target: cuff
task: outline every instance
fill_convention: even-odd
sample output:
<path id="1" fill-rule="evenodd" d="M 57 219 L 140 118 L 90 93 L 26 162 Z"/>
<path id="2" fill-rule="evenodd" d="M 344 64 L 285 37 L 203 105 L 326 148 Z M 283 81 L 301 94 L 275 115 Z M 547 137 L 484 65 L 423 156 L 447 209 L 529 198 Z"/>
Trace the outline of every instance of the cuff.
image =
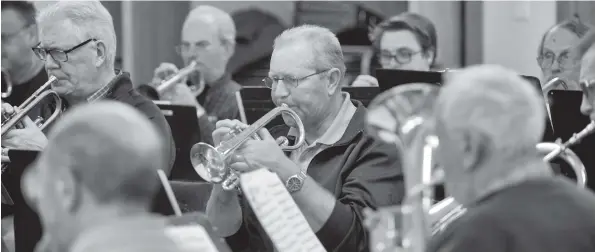
<path id="1" fill-rule="evenodd" d="M 351 228 L 353 224 L 354 214 L 349 206 L 337 201 L 329 218 L 327 221 L 317 233 L 316 231 L 316 235 L 327 251 L 335 251 L 338 246 L 343 242 L 348 235 Z"/>

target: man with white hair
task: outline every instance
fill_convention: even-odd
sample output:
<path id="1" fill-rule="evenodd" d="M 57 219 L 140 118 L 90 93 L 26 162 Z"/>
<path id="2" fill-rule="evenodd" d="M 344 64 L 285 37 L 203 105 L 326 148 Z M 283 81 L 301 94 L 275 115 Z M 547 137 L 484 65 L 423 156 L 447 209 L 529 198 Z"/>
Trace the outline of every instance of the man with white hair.
<path id="1" fill-rule="evenodd" d="M 51 85 L 51 89 L 59 94 L 63 101 L 65 110 L 82 104 L 104 99 L 115 100 L 129 104 L 135 107 L 145 114 L 160 130 L 169 143 L 170 148 L 164 150 L 167 154 L 170 165 L 166 172 L 170 171 L 175 159 L 175 146 L 169 125 L 157 106 L 134 90 L 129 74 L 120 70 L 114 70 L 116 47 L 116 38 L 111 15 L 99 1 L 60 1 L 42 9 L 38 16 L 39 44 L 32 49 L 45 64 L 47 75 L 56 77 L 57 81 Z M 40 150 L 44 148 L 47 140 L 44 134 L 33 124 L 29 118 L 25 118 L 25 129 L 11 129 L 2 139 L 2 145 L 8 147 Z M 45 119 L 53 110 L 52 105 L 44 107 Z M 13 113 L 13 107 L 3 103 L 3 108 L 8 114 Z"/>
<path id="2" fill-rule="evenodd" d="M 217 120 L 228 119 L 239 119 L 239 112 L 236 100 L 235 93 L 242 88 L 238 83 L 231 79 L 231 75 L 226 68 L 229 60 L 234 53 L 236 33 L 235 24 L 229 14 L 217 8 L 206 5 L 200 5 L 190 11 L 183 25 L 181 35 L 181 44 L 176 47 L 176 51 L 181 57 L 186 67 L 194 60 L 197 64 L 198 72 L 191 73 L 186 81 L 182 80 L 173 87 L 162 94 L 151 94 L 147 86 L 140 86 L 139 90 L 154 99 L 170 100 L 177 103 L 195 105 L 198 109 L 198 116 L 200 131 L 200 136 L 192 137 L 197 141 L 212 143 L 212 134 Z M 177 67 L 171 63 L 163 63 L 155 70 L 154 76 L 150 85 L 154 88 L 178 72 Z M 199 95 L 197 89 L 204 80 L 204 89 Z"/>
<path id="3" fill-rule="evenodd" d="M 23 193 L 29 204 L 38 211 L 44 232 L 44 241 L 38 245 L 37 251 L 70 251 L 74 252 L 111 251 L 178 251 L 174 242 L 166 234 L 167 221 L 166 217 L 149 214 L 149 209 L 153 198 L 160 186 L 157 170 L 167 170 L 169 156 L 162 150 L 169 147 L 159 129 L 134 107 L 124 103 L 113 101 L 100 101 L 93 104 L 82 105 L 69 110 L 50 132 L 48 144 L 34 164 L 26 169 L 23 179 Z"/>
<path id="4" fill-rule="evenodd" d="M 375 140 L 364 131 L 366 109 L 360 101 L 351 100 L 349 94 L 341 91 L 340 83 L 345 73 L 345 65 L 341 47 L 335 35 L 328 29 L 310 25 L 303 25 L 285 31 L 275 39 L 269 74 L 263 81 L 272 90 L 271 95 L 276 105 L 286 104 L 299 115 L 305 130 L 305 144 L 291 153 L 284 153 L 268 131 L 263 130 L 259 133 L 263 140 L 248 140 L 235 154 L 230 161 L 230 168 L 241 173 L 263 167 L 273 170 L 285 185 L 314 232 L 327 251 L 368 251 L 368 239 L 363 223 L 363 208 L 398 204 L 403 196 L 402 174 L 396 148 Z M 274 251 L 273 245 L 256 218 L 245 197 L 238 195 L 236 190 L 224 191 L 221 185 L 215 184 L 205 212 L 220 236 L 227 237 L 227 241 L 234 251 Z M 215 145 L 227 138 L 231 128 L 247 126 L 238 121 L 224 120 L 218 122 L 213 137 Z M 291 118 L 283 115 L 286 125 L 271 129 L 272 135 L 289 135 L 290 143 L 295 140 L 297 124 Z"/>
<path id="5" fill-rule="evenodd" d="M 499 66 L 482 65 L 467 68 L 448 77 L 436 103 L 436 133 L 440 140 L 440 146 L 437 151 L 438 159 L 445 172 L 445 186 L 448 193 L 467 208 L 467 212 L 452 223 L 444 232 L 434 236 L 427 251 L 500 251 L 545 252 L 564 251 L 568 252 L 595 251 L 595 195 L 591 192 L 578 187 L 566 178 L 554 175 L 551 169 L 537 152 L 536 145 L 540 140 L 545 126 L 544 120 L 545 110 L 542 100 L 533 87 L 512 71 Z"/>

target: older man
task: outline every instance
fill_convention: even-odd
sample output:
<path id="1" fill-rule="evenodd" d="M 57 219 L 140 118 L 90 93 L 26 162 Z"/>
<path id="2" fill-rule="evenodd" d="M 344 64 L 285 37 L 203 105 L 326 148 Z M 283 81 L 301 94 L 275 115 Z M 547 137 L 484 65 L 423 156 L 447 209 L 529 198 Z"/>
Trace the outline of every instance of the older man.
<path id="1" fill-rule="evenodd" d="M 66 110 L 81 104 L 92 102 L 103 99 L 115 100 L 133 105 L 147 116 L 160 130 L 171 148 L 165 148 L 170 165 L 167 171 L 168 173 L 175 159 L 175 147 L 169 126 L 163 115 L 157 106 L 134 90 L 129 74 L 119 70 L 114 70 L 114 66 L 116 47 L 116 38 L 112 18 L 106 8 L 98 1 L 60 1 L 41 10 L 38 18 L 40 43 L 32 49 L 45 64 L 45 69 L 50 76 L 55 76 L 58 80 L 51 85 L 51 89 L 58 93 L 62 98 Z M 43 149 L 47 140 L 42 132 L 31 123 L 29 119 L 25 119 L 25 129 L 13 129 L 2 138 L 2 145 L 10 148 Z M 12 113 L 12 107 L 2 105 L 8 113 Z M 54 111 L 49 105 L 45 112 Z"/>
<path id="2" fill-rule="evenodd" d="M 190 11 L 182 27 L 181 44 L 175 48 L 186 66 L 195 61 L 198 65 L 198 72 L 191 74 L 185 83 L 181 82 L 170 90 L 163 93 L 159 98 L 183 104 L 190 104 L 198 107 L 199 126 L 202 134 L 195 139 L 203 142 L 212 143 L 212 134 L 217 120 L 230 119 L 240 119 L 235 94 L 242 87 L 231 79 L 231 75 L 226 68 L 229 60 L 234 53 L 236 32 L 235 25 L 229 14 L 217 8 L 211 6 L 201 5 Z M 171 63 L 162 63 L 156 70 L 151 85 L 155 87 L 178 71 L 177 67 Z M 202 80 L 205 85 L 201 93 L 197 94 L 193 89 L 199 86 Z"/>
<path id="3" fill-rule="evenodd" d="M 158 180 L 157 169 L 166 170 L 169 157 L 162 150 L 168 147 L 160 131 L 142 114 L 136 109 L 128 104 L 112 101 L 101 101 L 96 103 L 79 106 L 69 111 L 53 128 L 49 136 L 48 146 L 41 154 L 36 163 L 27 169 L 23 179 L 23 188 L 25 197 L 38 212 L 44 229 L 44 242 L 37 246 L 44 246 L 44 251 L 70 251 L 74 252 L 109 251 L 178 251 L 175 244 L 165 233 L 167 222 L 166 217 L 150 215 L 149 210 L 152 200 L 160 185 Z"/>
<path id="4" fill-rule="evenodd" d="M 581 112 L 590 117 L 590 119 L 595 121 L 595 31 L 591 31 L 579 43 L 576 48 L 576 54 L 581 60 L 580 81 L 583 92 L 583 99 L 581 105 Z"/>
<path id="5" fill-rule="evenodd" d="M 396 204 L 401 200 L 403 192 L 400 164 L 395 155 L 396 148 L 377 142 L 364 132 L 364 122 L 366 110 L 360 102 L 351 100 L 349 94 L 340 91 L 340 82 L 346 72 L 341 47 L 338 40 L 330 30 L 321 27 L 305 25 L 287 30 L 275 39 L 269 74 L 264 81 L 272 90 L 272 97 L 277 105 L 286 104 L 298 114 L 304 124 L 306 145 L 286 156 L 269 133 L 262 134 L 263 141 L 248 141 L 230 162 L 232 169 L 243 172 L 261 167 L 272 169 L 286 186 L 314 232 L 328 251 L 368 251 L 368 239 L 362 223 L 362 208 Z M 220 235 L 224 236 L 234 251 L 274 251 L 273 246 L 244 198 L 237 195 L 235 191 L 224 191 L 220 185 L 215 185 L 207 206 L 207 214 Z M 241 124 L 237 121 L 224 120 L 219 122 L 213 136 L 215 143 L 219 143 L 232 128 Z M 271 132 L 294 135 L 296 126 L 293 120 L 283 117 L 288 127 L 279 128 Z"/>
<path id="6" fill-rule="evenodd" d="M 545 112 L 539 95 L 514 72 L 500 66 L 472 66 L 449 77 L 437 100 L 436 108 L 436 130 L 441 146 L 438 150 L 438 158 L 444 169 L 446 189 L 456 200 L 467 207 L 467 213 L 451 224 L 447 230 L 433 238 L 428 251 L 511 251 L 536 252 L 563 251 L 570 252 L 595 251 L 595 194 L 579 187 L 564 177 L 556 176 L 538 154 L 535 147 L 540 140 L 545 126 L 543 119 Z"/>

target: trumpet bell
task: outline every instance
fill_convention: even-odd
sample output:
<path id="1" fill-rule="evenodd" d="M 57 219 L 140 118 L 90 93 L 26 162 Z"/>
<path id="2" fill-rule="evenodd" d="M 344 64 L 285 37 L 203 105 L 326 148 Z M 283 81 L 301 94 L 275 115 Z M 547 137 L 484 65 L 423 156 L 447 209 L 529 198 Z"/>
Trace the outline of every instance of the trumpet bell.
<path id="1" fill-rule="evenodd" d="M 192 146 L 191 151 L 191 155 L 190 160 L 194 169 L 198 174 L 202 178 L 207 182 L 216 183 L 220 183 L 227 177 L 228 169 L 226 169 L 226 163 L 224 155 L 220 152 L 214 147 L 210 145 L 205 143 L 200 142 Z"/>

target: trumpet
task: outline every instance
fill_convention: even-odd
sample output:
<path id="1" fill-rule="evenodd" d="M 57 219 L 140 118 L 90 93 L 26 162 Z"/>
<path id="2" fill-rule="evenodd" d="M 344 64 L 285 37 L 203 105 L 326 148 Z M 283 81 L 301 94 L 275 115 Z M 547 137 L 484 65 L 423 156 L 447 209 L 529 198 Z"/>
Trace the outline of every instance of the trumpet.
<path id="1" fill-rule="evenodd" d="M 285 113 L 291 116 L 298 128 L 298 136 L 294 145 L 289 146 L 286 138 L 281 139 L 284 141 L 280 144 L 281 149 L 285 151 L 290 151 L 295 150 L 305 143 L 305 131 L 301 120 L 298 115 L 285 104 L 283 104 L 269 112 L 262 117 L 253 124 L 244 129 L 237 128 L 231 131 L 232 138 L 226 141 L 221 142 L 216 148 L 206 143 L 200 142 L 196 144 L 191 148 L 190 155 L 191 162 L 195 170 L 205 181 L 217 184 L 221 184 L 224 190 L 231 190 L 237 187 L 239 183 L 239 175 L 228 167 L 226 163 L 229 158 L 242 144 L 251 139 L 261 140 L 256 133 L 279 115 Z"/>
<path id="2" fill-rule="evenodd" d="M 560 86 L 564 87 L 565 90 L 568 90 L 568 81 L 560 77 L 556 77 L 552 79 L 545 84 L 544 84 L 542 88 L 542 92 L 545 94 L 549 93 L 549 91 L 553 90 L 558 87 Z"/>
<path id="3" fill-rule="evenodd" d="M 37 90 L 26 100 L 19 106 L 17 110 L 18 112 L 11 115 L 2 115 L 3 118 L 1 128 L 1 136 L 3 136 L 11 129 L 15 126 L 37 105 L 45 98 L 51 96 L 55 99 L 56 104 L 56 108 L 50 117 L 44 120 L 43 118 L 39 117 L 34 121 L 37 126 L 42 130 L 43 130 L 58 117 L 61 113 L 62 104 L 62 100 L 56 92 L 52 90 L 45 90 L 53 83 L 58 80 L 55 76 L 50 76 L 49 80 L 44 84 Z"/>
<path id="4" fill-rule="evenodd" d="M 10 74 L 3 68 L 2 67 L 1 71 L 4 76 L 5 86 L 6 84 L 6 90 L 3 90 L 1 94 L 2 99 L 3 98 L 6 98 L 10 96 L 12 92 L 13 86 L 12 82 L 10 79 Z"/>
<path id="5" fill-rule="evenodd" d="M 198 83 L 189 87 L 195 97 L 199 95 L 203 92 L 205 87 L 205 83 L 204 76 L 200 72 L 198 68 L 198 64 L 196 61 L 192 61 L 189 65 L 181 69 L 173 76 L 167 80 L 164 81 L 155 88 L 156 92 L 161 96 L 165 91 L 170 89 L 175 86 L 176 83 L 193 73 L 196 72 L 199 74 L 199 83 Z"/>
<path id="6" fill-rule="evenodd" d="M 420 83 L 414 83 L 393 88 L 381 94 L 372 101 L 368 109 L 367 127 L 372 135 L 385 142 L 395 144 L 403 155 L 403 164 L 405 183 L 407 193 L 402 205 L 394 207 L 380 208 L 376 211 L 367 210 L 365 218 L 376 219 L 376 225 L 368 225 L 371 235 L 371 252 L 394 250 L 400 248 L 409 251 L 424 251 L 428 240 L 434 235 L 447 227 L 453 221 L 465 214 L 466 209 L 451 197 L 434 204 L 433 186 L 443 182 L 444 176 L 444 170 L 435 168 L 436 162 L 433 157 L 433 153 L 439 144 L 439 140 L 435 135 L 433 129 L 434 123 L 432 113 L 439 88 L 433 85 Z M 537 143 L 536 148 L 539 153 L 544 155 L 544 161 L 548 162 L 556 157 L 560 157 L 571 165 L 577 177 L 577 184 L 580 188 L 585 186 L 587 179 L 585 168 L 578 156 L 568 148 L 593 132 L 595 127 L 595 122 L 591 122 L 585 129 L 575 135 L 565 143 Z M 400 219 L 400 227 L 394 222 Z M 395 215 L 400 215 L 398 219 Z"/>

